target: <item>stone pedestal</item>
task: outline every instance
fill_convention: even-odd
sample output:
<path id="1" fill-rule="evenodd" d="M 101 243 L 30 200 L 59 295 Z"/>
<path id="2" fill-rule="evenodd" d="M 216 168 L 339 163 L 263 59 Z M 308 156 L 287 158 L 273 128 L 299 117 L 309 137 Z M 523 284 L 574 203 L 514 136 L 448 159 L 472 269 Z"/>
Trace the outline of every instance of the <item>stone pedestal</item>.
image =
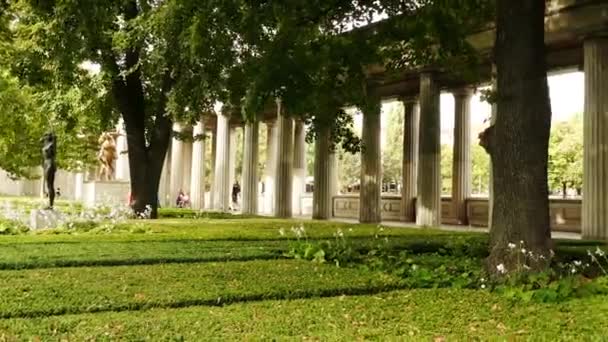
<path id="1" fill-rule="evenodd" d="M 381 222 L 381 183 L 382 177 L 381 154 L 381 102 L 378 100 L 377 102 L 368 104 L 366 108 L 362 108 L 363 112 L 362 146 L 361 155 L 361 176 L 360 181 L 361 187 L 359 213 L 359 221 L 362 223 L 377 223 Z"/>
<path id="2" fill-rule="evenodd" d="M 87 207 L 94 207 L 101 204 L 108 205 L 128 205 L 128 195 L 130 192 L 130 182 L 124 181 L 92 181 L 90 182 L 85 182 L 83 186 L 83 204 Z"/>
<path id="3" fill-rule="evenodd" d="M 454 144 L 452 182 L 452 201 L 453 211 L 456 217 L 457 223 L 463 225 L 467 225 L 466 200 L 471 194 L 471 131 L 470 108 L 470 102 L 472 95 L 472 89 L 468 88 L 464 88 L 458 90 L 453 93 L 455 101 L 455 113 Z"/>
<path id="4" fill-rule="evenodd" d="M 214 209 L 221 211 L 228 212 L 230 209 L 231 186 L 230 181 L 230 170 L 229 172 L 231 141 L 230 137 L 229 116 L 222 114 L 217 114 L 217 140 L 214 177 Z"/>
<path id="5" fill-rule="evenodd" d="M 608 124 L 608 37 L 595 37 L 585 40 L 584 47 L 585 95 L 584 134 L 583 182 L 582 227 L 582 234 L 584 239 L 595 239 L 608 240 L 608 136 L 607 132 Z"/>
<path id="6" fill-rule="evenodd" d="M 258 153 L 259 149 L 258 145 L 259 139 L 259 123 L 257 121 L 246 123 L 244 130 L 243 172 L 242 177 L 242 214 L 258 214 Z"/>
<path id="7" fill-rule="evenodd" d="M 293 213 L 296 215 L 302 215 L 302 197 L 305 191 L 306 169 L 306 140 L 305 142 L 306 132 L 304 122 L 299 120 L 295 122 L 294 137 L 294 150 L 293 173 L 293 197 L 292 201 L 293 207 Z"/>
<path id="8" fill-rule="evenodd" d="M 313 219 L 326 220 L 330 219 L 332 215 L 332 167 L 335 167 L 335 163 L 331 163 L 332 147 L 329 128 L 320 127 L 318 136 L 315 142 L 314 180 L 313 201 Z"/>
<path id="9" fill-rule="evenodd" d="M 30 213 L 30 222 L 29 227 L 33 230 L 50 229 L 57 228 L 61 224 L 63 220 L 63 216 L 58 211 L 51 209 L 33 209 Z"/>
<path id="10" fill-rule="evenodd" d="M 277 127 L 277 160 L 275 177 L 276 181 L 276 185 L 274 194 L 275 202 L 275 216 L 281 218 L 288 218 L 292 217 L 293 164 L 293 148 L 294 144 L 293 135 L 293 119 L 289 117 L 284 113 L 281 102 L 277 101 L 278 112 Z"/>
<path id="11" fill-rule="evenodd" d="M 205 205 L 205 145 L 206 141 L 203 139 L 204 129 L 204 125 L 202 122 L 198 122 L 193 131 L 193 138 L 198 140 L 194 140 L 193 144 L 192 161 L 191 183 L 190 187 L 191 191 L 191 204 L 193 209 L 197 209 L 199 210 L 204 209 Z"/>
<path id="12" fill-rule="evenodd" d="M 419 110 L 417 98 L 402 98 L 404 109 L 404 126 L 402 170 L 402 181 L 401 220 L 407 222 L 411 222 L 415 221 L 415 201 L 417 194 L 418 142 Z"/>
<path id="13" fill-rule="evenodd" d="M 420 226 L 437 227 L 441 224 L 441 192 L 440 125 L 440 92 L 432 74 L 428 73 L 423 73 L 420 77 L 420 116 L 419 147 L 418 192 L 416 219 L 416 223 Z"/>

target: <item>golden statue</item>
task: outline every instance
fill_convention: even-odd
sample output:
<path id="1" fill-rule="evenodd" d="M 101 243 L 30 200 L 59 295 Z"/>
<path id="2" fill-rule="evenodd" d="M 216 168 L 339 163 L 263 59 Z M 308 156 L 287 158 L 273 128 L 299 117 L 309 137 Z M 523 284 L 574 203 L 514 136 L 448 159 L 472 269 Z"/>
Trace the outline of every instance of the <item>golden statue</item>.
<path id="1" fill-rule="evenodd" d="M 118 155 L 116 147 L 116 138 L 121 135 L 116 132 L 104 132 L 100 137 L 98 141 L 101 145 L 97 157 L 101 164 L 100 171 L 99 169 L 98 179 L 108 181 L 115 179 L 115 171 L 114 162 L 118 159 Z"/>

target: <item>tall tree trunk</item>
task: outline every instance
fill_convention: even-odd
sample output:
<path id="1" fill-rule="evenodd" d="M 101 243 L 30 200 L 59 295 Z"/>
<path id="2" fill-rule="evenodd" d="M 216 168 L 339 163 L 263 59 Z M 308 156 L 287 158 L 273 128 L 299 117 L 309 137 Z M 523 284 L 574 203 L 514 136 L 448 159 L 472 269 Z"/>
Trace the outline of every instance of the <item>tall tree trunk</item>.
<path id="1" fill-rule="evenodd" d="M 530 261 L 529 266 L 537 270 L 546 267 L 551 245 L 548 190 L 548 149 L 551 119 L 551 110 L 548 90 L 544 38 L 545 1 L 517 0 L 497 0 L 497 9 L 495 58 L 497 70 L 497 117 L 493 128 L 487 131 L 483 144 L 490 154 L 492 162 L 494 198 L 490 236 L 490 255 L 487 261 L 488 271 L 495 273 L 503 267 L 496 267 L 502 263 L 507 271 L 515 270 L 521 257 L 507 247 L 510 242 L 518 244 L 523 241 L 527 250 L 543 257 Z"/>

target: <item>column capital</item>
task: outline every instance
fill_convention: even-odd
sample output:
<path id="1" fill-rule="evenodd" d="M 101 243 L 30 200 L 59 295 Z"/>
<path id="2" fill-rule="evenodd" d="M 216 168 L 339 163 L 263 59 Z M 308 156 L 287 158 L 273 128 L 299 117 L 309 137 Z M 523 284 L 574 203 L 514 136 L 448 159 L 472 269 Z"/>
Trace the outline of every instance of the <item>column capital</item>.
<path id="1" fill-rule="evenodd" d="M 474 88 L 472 87 L 466 86 L 464 87 L 456 88 L 451 90 L 452 93 L 454 97 L 471 97 L 474 93 Z"/>
<path id="2" fill-rule="evenodd" d="M 400 95 L 397 99 L 405 105 L 408 104 L 417 104 L 419 100 L 418 97 L 419 96 L 411 95 Z"/>

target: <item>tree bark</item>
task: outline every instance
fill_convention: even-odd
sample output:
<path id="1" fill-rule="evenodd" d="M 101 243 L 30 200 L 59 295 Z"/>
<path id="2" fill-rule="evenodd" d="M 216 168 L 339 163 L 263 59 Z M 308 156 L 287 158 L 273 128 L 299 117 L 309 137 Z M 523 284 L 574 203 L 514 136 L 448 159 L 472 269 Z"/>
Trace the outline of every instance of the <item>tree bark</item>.
<path id="1" fill-rule="evenodd" d="M 495 51 L 497 74 L 497 117 L 492 129 L 487 132 L 484 142 L 492 160 L 494 195 L 490 236 L 490 254 L 487 264 L 489 272 L 497 273 L 497 266 L 503 264 L 507 271 L 515 270 L 522 257 L 506 246 L 511 242 L 519 246 L 522 240 L 526 250 L 545 257 L 530 261 L 529 266 L 537 270 L 547 266 L 551 247 L 548 190 L 548 150 L 551 119 L 551 110 L 548 90 L 544 38 L 545 1 L 515 0 L 497 0 L 497 33 Z"/>

